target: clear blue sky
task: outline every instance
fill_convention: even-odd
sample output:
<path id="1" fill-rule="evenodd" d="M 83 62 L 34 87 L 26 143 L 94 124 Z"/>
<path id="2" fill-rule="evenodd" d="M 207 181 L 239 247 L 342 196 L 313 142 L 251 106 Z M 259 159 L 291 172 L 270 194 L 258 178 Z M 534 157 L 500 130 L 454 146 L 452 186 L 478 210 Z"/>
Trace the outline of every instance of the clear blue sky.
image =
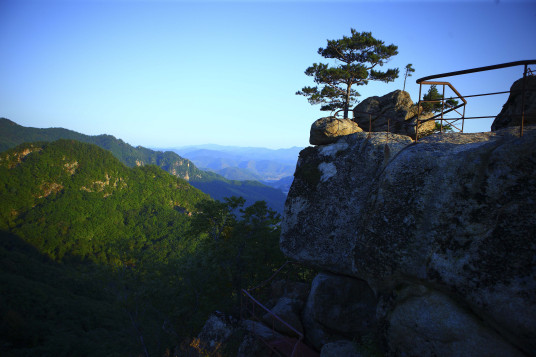
<path id="1" fill-rule="evenodd" d="M 303 1 L 220 1 L 38 0 L 0 0 L 0 115 L 25 126 L 40 127 L 63 127 L 90 135 L 111 134 L 135 146 L 168 147 L 209 143 L 277 148 L 308 145 L 309 127 L 314 120 L 327 114 L 294 92 L 313 82 L 303 71 L 313 63 L 322 61 L 316 50 L 325 46 L 327 39 L 337 39 L 350 34 L 350 28 L 371 32 L 375 37 L 398 46 L 400 52 L 386 67 L 402 67 L 411 62 L 416 70 L 405 86 L 415 102 L 418 96 L 417 78 L 433 74 L 526 59 L 536 59 L 536 1 L 530 1 L 343 1 L 339 2 Z M 508 89 L 513 81 L 522 75 L 522 68 L 449 79 L 463 95 Z M 505 100 L 505 96 L 468 103 L 467 115 L 497 114 Z M 392 83 L 371 84 L 358 88 L 362 99 L 402 88 L 403 77 Z M 489 131 L 490 122 L 466 124 L 466 131 Z"/>

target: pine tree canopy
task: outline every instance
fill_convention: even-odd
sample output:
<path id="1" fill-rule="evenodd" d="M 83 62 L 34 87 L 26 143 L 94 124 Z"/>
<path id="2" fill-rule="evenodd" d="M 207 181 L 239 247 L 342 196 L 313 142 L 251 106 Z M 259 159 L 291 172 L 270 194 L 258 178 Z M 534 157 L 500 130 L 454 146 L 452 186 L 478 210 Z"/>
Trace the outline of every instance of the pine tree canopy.
<path id="1" fill-rule="evenodd" d="M 432 85 L 427 93 L 423 95 L 423 101 L 429 101 L 422 104 L 423 108 L 426 112 L 430 112 L 437 113 L 443 111 L 443 103 L 442 105 L 443 96 L 439 92 L 436 85 Z M 451 98 L 445 99 L 445 110 L 450 108 L 455 107 L 460 103 L 456 100 Z M 433 100 L 435 102 L 429 102 Z"/>
<path id="2" fill-rule="evenodd" d="M 306 86 L 295 94 L 307 96 L 310 104 L 321 104 L 321 111 L 333 111 L 339 109 L 345 109 L 344 115 L 347 119 L 349 107 L 355 103 L 359 94 L 352 86 L 366 85 L 370 81 L 392 82 L 398 77 L 399 69 L 394 68 L 381 71 L 376 69 L 387 63 L 392 56 L 398 54 L 398 47 L 394 45 L 385 45 L 383 41 L 374 38 L 370 32 L 358 32 L 351 28 L 351 36 L 336 40 L 328 40 L 326 48 L 319 48 L 318 53 L 325 58 L 336 60 L 337 65 L 333 66 L 323 63 L 315 63 L 310 67 L 306 69 L 305 74 L 314 78 L 315 83 L 319 85 L 314 87 Z"/>

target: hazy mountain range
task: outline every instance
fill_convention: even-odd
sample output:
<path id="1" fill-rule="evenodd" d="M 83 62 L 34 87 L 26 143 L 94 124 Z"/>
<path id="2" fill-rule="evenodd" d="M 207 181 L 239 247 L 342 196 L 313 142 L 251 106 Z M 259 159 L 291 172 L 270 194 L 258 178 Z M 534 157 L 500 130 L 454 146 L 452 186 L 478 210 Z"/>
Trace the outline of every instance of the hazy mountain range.
<path id="1" fill-rule="evenodd" d="M 237 196 L 244 197 L 248 205 L 256 201 L 263 200 L 272 208 L 278 212 L 282 212 L 286 195 L 282 192 L 289 190 L 274 188 L 280 186 L 277 182 L 272 181 L 272 187 L 266 185 L 255 180 L 246 179 L 244 180 L 228 179 L 221 175 L 213 172 L 217 170 L 206 171 L 199 169 L 194 162 L 187 159 L 172 151 L 157 151 L 139 146 L 134 147 L 110 135 L 89 136 L 62 128 L 38 128 L 24 127 L 6 118 L 0 118 L 0 152 L 24 143 L 35 142 L 48 142 L 60 139 L 68 139 L 93 144 L 109 151 L 124 164 L 130 167 L 149 165 L 156 165 L 178 177 L 188 180 L 190 184 L 208 194 L 215 199 L 221 200 L 226 197 Z M 279 172 L 283 178 L 287 169 L 277 168 L 277 164 L 272 163 L 272 169 L 268 169 L 269 165 L 265 165 L 267 169 L 261 169 L 262 163 L 256 172 Z M 236 159 L 236 155 L 229 155 Z M 289 163 L 288 158 L 284 162 Z"/>
<path id="2" fill-rule="evenodd" d="M 274 149 L 251 147 L 224 146 L 211 144 L 203 145 L 189 146 L 165 149 L 175 152 L 181 156 L 191 160 L 197 167 L 217 173 L 230 180 L 255 180 L 265 184 L 282 190 L 286 194 L 291 185 L 296 164 L 299 153 L 303 148 L 299 147 L 295 147 L 284 149 Z"/>

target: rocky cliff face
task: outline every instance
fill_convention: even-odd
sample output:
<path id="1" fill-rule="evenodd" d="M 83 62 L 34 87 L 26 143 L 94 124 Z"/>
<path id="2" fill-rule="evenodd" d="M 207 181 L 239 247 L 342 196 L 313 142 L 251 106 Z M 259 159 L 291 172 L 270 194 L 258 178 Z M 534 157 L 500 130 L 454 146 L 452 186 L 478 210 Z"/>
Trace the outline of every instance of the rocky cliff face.
<path id="1" fill-rule="evenodd" d="M 303 319 L 305 334 L 313 336 L 318 348 L 340 339 L 357 340 L 371 334 L 380 339 L 387 355 L 450 356 L 464 355 L 485 356 L 536 355 L 536 127 L 527 127 L 523 137 L 519 139 L 517 127 L 488 133 L 431 135 L 415 143 L 407 136 L 382 133 L 357 133 L 342 137 L 332 144 L 307 148 L 300 153 L 294 180 L 286 202 L 280 247 L 288 257 L 360 282 L 370 287 L 376 300 L 363 302 L 369 310 L 374 309 L 375 319 L 367 318 L 369 330 L 335 331 L 327 323 L 331 318 L 312 306 L 323 300 L 310 295 Z M 363 294 L 352 294 L 357 301 L 332 302 L 330 310 L 355 306 Z"/>
<path id="2" fill-rule="evenodd" d="M 528 76 L 524 79 L 522 78 L 515 81 L 511 87 L 509 97 L 507 101 L 503 106 L 502 110 L 497 116 L 492 124 L 491 129 L 493 131 L 513 126 L 520 126 L 521 122 L 522 114 L 524 115 L 524 125 L 536 125 L 536 76 L 532 76 Z"/>

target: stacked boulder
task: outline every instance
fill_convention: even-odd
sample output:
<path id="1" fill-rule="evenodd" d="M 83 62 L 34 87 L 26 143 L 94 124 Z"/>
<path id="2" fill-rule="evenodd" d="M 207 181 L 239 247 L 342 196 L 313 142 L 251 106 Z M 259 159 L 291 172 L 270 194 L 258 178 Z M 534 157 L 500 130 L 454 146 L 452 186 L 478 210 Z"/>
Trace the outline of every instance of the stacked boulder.
<path id="1" fill-rule="evenodd" d="M 364 100 L 355 107 L 353 111 L 354 115 L 354 121 L 362 128 L 366 131 L 375 132 L 388 132 L 396 134 L 405 135 L 415 139 L 417 123 L 417 115 L 418 111 L 417 106 L 413 102 L 408 92 L 397 90 L 380 97 L 376 96 L 370 97 Z M 418 131 L 419 137 L 427 136 L 434 132 L 435 124 L 433 120 L 425 121 L 434 115 L 431 113 L 424 113 L 421 106 L 420 110 Z"/>
<path id="2" fill-rule="evenodd" d="M 317 120 L 312 124 L 310 132 L 310 137 L 309 141 L 311 145 L 321 145 L 330 144 L 336 141 L 339 137 L 363 131 L 355 122 L 349 119 L 343 119 L 332 117 L 325 117 Z"/>
<path id="3" fill-rule="evenodd" d="M 333 117 L 326 117 L 318 119 L 312 124 L 310 132 L 310 145 L 326 145 L 336 142 L 340 137 L 364 131 L 371 132 L 387 132 L 395 134 L 405 135 L 415 139 L 416 135 L 417 121 L 417 105 L 414 105 L 408 92 L 397 90 L 381 97 L 375 96 L 366 99 L 355 107 L 353 111 L 354 119 L 344 119 Z M 434 132 L 435 128 L 435 122 L 431 120 L 426 121 L 434 115 L 431 113 L 425 113 L 421 106 L 420 110 L 418 130 L 419 137 L 427 136 Z"/>

